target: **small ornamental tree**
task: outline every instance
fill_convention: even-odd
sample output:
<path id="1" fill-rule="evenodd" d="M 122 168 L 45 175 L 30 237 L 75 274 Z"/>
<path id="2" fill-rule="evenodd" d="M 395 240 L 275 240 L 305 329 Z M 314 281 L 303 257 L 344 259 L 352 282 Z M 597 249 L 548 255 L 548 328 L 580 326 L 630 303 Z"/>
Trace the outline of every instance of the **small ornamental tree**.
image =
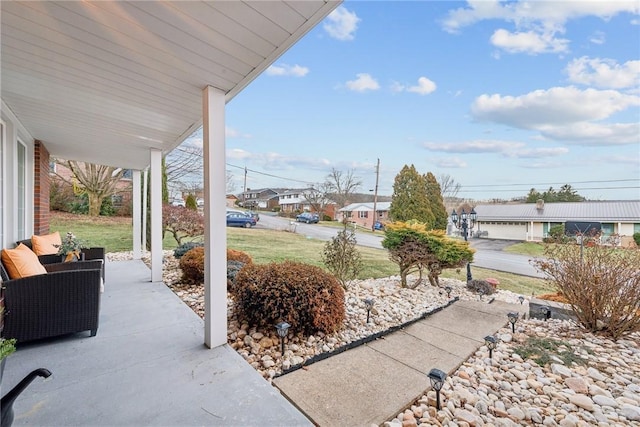
<path id="1" fill-rule="evenodd" d="M 550 244 L 545 247 L 544 258 L 533 260 L 534 266 L 546 275 L 547 280 L 557 288 L 567 299 L 580 324 L 589 331 L 604 333 L 615 340 L 631 333 L 640 331 L 640 257 L 640 249 L 630 248 L 622 249 L 600 244 L 598 239 L 594 239 L 591 247 L 585 247 L 575 244 Z"/>
<path id="2" fill-rule="evenodd" d="M 347 287 L 347 282 L 356 278 L 362 268 L 362 264 L 361 255 L 356 246 L 356 239 L 353 229 L 347 229 L 346 221 L 344 223 L 344 229 L 329 241 L 325 244 L 322 256 L 322 261 L 327 269 L 339 280 L 345 290 Z"/>
<path id="3" fill-rule="evenodd" d="M 183 239 L 187 238 L 191 239 L 204 234 L 204 217 L 196 211 L 189 209 L 185 209 L 177 206 L 163 205 L 163 231 L 171 233 L 179 246 L 183 243 Z"/>
<path id="4" fill-rule="evenodd" d="M 470 248 L 468 242 L 448 238 L 442 230 L 428 230 L 426 224 L 415 221 L 407 222 L 395 222 L 387 224 L 385 228 L 385 237 L 382 242 L 382 246 L 389 251 L 389 259 L 400 266 L 401 287 L 407 287 L 407 276 L 413 273 L 419 273 L 419 279 L 417 283 L 421 283 L 423 270 L 427 269 L 430 285 L 439 286 L 439 276 L 443 269 L 458 268 L 473 260 L 474 250 Z"/>
<path id="5" fill-rule="evenodd" d="M 185 207 L 191 210 L 196 211 L 197 211 L 197 201 L 194 195 L 190 193 L 190 194 L 187 195 L 185 202 Z"/>

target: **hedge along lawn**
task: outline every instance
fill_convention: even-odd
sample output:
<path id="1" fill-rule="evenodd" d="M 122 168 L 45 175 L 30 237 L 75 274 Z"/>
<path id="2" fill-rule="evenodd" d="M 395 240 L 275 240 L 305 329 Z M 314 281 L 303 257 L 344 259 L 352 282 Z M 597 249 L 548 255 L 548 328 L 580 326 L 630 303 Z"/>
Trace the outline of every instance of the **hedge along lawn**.
<path id="1" fill-rule="evenodd" d="M 321 258 L 326 242 L 320 240 L 307 238 L 301 235 L 283 231 L 256 229 L 233 228 L 229 227 L 227 231 L 227 244 L 229 248 L 245 251 L 258 263 L 280 262 L 286 260 L 292 260 L 306 263 L 324 268 Z M 51 212 L 51 232 L 58 231 L 63 235 L 69 230 L 92 246 L 106 247 L 107 252 L 132 251 L 132 219 L 127 217 L 92 217 L 82 215 Z M 494 277 L 500 281 L 499 288 L 508 290 L 528 296 L 532 294 L 538 295 L 555 291 L 555 289 L 543 280 L 534 278 L 472 267 L 473 278 L 480 279 Z M 399 267 L 389 260 L 386 250 L 363 247 L 359 247 L 363 262 L 363 271 L 359 274 L 360 279 L 386 277 L 399 275 Z M 441 276 L 466 281 L 466 268 L 461 268 L 459 273 L 454 270 L 445 270 Z M 164 249 L 173 249 L 178 245 L 168 233 L 164 240 Z"/>

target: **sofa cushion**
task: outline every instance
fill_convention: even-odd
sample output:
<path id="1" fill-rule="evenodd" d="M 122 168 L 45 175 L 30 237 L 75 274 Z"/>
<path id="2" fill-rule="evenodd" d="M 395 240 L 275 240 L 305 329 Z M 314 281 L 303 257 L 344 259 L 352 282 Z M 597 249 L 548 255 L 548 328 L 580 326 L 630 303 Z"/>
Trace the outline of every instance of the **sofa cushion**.
<path id="1" fill-rule="evenodd" d="M 19 244 L 15 249 L 3 249 L 1 255 L 1 260 L 3 265 L 7 271 L 8 275 L 11 280 L 41 274 L 46 274 L 46 270 L 42 264 L 40 263 L 36 254 L 23 244 Z"/>
<path id="2" fill-rule="evenodd" d="M 31 238 L 33 252 L 38 256 L 43 255 L 53 255 L 58 253 L 59 247 L 62 243 L 60 234 L 57 230 L 56 232 L 46 235 L 39 235 L 41 236 L 33 235 Z"/>

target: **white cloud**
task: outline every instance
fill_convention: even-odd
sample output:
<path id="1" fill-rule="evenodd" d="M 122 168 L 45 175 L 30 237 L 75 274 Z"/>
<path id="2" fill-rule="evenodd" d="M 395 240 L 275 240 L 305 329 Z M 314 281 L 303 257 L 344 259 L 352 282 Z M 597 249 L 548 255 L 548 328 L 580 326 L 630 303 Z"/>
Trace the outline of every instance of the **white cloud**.
<path id="1" fill-rule="evenodd" d="M 600 31 L 595 31 L 593 35 L 589 38 L 589 41 L 594 44 L 600 45 L 604 44 L 606 40 L 606 36 L 604 32 Z"/>
<path id="2" fill-rule="evenodd" d="M 640 104 L 640 97 L 627 95 L 613 90 L 579 89 L 572 86 L 567 87 L 556 87 L 545 90 L 537 90 L 521 96 L 482 95 L 476 99 L 472 107 L 472 112 L 475 117 L 526 128 L 534 128 L 539 125 L 554 124 L 562 124 L 587 120 L 599 120 L 607 118 L 612 114 Z"/>
<path id="3" fill-rule="evenodd" d="M 541 133 L 548 138 L 559 140 L 582 145 L 618 145 L 633 144 L 640 145 L 640 123 L 621 123 L 605 124 L 586 122 L 578 122 L 562 126 L 551 126 L 545 129 L 541 129 Z"/>
<path id="4" fill-rule="evenodd" d="M 529 54 L 552 53 L 563 53 L 568 51 L 568 39 L 563 39 L 555 38 L 552 33 L 548 33 L 540 34 L 533 31 L 519 32 L 512 33 L 504 29 L 497 29 L 491 37 L 491 43 L 495 46 L 509 53 L 525 53 Z"/>
<path id="5" fill-rule="evenodd" d="M 476 140 L 459 143 L 432 143 L 428 142 L 423 144 L 424 147 L 432 151 L 436 151 L 454 153 L 498 153 L 523 147 L 526 144 L 519 142 L 499 141 L 487 140 Z"/>
<path id="6" fill-rule="evenodd" d="M 605 1 L 525 1 L 469 0 L 467 6 L 450 11 L 447 17 L 442 23 L 444 30 L 453 33 L 459 32 L 463 28 L 485 20 L 502 20 L 513 24 L 514 28 L 512 32 L 502 29 L 496 31 L 491 39 L 493 44 L 511 53 L 539 53 L 562 52 L 568 51 L 568 40 L 556 38 L 556 34 L 564 34 L 566 22 L 587 16 L 593 16 L 607 20 L 620 13 L 640 14 L 640 3 L 633 0 Z M 596 43 L 603 38 L 597 37 L 591 37 L 592 42 Z"/>
<path id="7" fill-rule="evenodd" d="M 640 80 L 640 60 L 629 61 L 623 64 L 619 64 L 614 60 L 610 59 L 590 58 L 585 56 L 580 58 L 575 59 L 568 64 L 565 71 L 568 75 L 571 82 L 595 87 L 618 89 L 637 87 Z"/>
<path id="8" fill-rule="evenodd" d="M 549 147 L 547 148 L 531 148 L 516 150 L 512 152 L 503 153 L 508 157 L 521 158 L 541 158 L 554 157 L 566 154 L 569 152 L 569 149 L 565 147 Z"/>
<path id="9" fill-rule="evenodd" d="M 333 38 L 340 40 L 353 40 L 359 23 L 361 19 L 357 17 L 356 13 L 348 11 L 344 6 L 340 6 L 328 15 L 323 26 L 324 30 Z"/>
<path id="10" fill-rule="evenodd" d="M 225 127 L 225 134 L 226 138 L 237 138 L 250 139 L 252 136 L 249 134 L 242 133 L 239 131 L 233 128 L 227 127 Z"/>
<path id="11" fill-rule="evenodd" d="M 505 124 L 513 127 L 538 131 L 547 138 L 564 140 L 571 142 L 599 145 L 626 144 L 638 142 L 638 133 L 633 136 L 634 129 L 640 127 L 638 123 L 624 124 L 592 123 L 607 119 L 615 113 L 640 106 L 640 96 L 619 93 L 613 90 L 579 89 L 571 87 L 555 87 L 548 90 L 537 90 L 521 96 L 483 95 L 477 98 L 471 106 L 472 115 L 475 119 Z"/>
<path id="12" fill-rule="evenodd" d="M 467 168 L 467 162 L 457 157 L 447 157 L 445 158 L 438 158 L 434 160 L 436 166 L 444 168 Z"/>
<path id="13" fill-rule="evenodd" d="M 513 23 L 519 28 L 528 28 L 539 27 L 549 29 L 554 28 L 561 30 L 566 22 L 571 19 L 575 19 L 587 16 L 595 16 L 607 20 L 620 13 L 640 14 L 640 4 L 634 0 L 598 1 L 522 1 L 506 2 L 499 0 L 469 0 L 467 7 L 460 8 L 450 11 L 448 16 L 442 23 L 445 30 L 451 32 L 457 32 L 462 28 L 484 20 L 498 19 Z"/>
<path id="14" fill-rule="evenodd" d="M 364 73 L 360 73 L 355 76 L 357 77 L 355 80 L 347 81 L 345 85 L 350 90 L 360 92 L 365 92 L 371 90 L 378 90 L 380 87 L 378 83 L 370 74 Z"/>
<path id="15" fill-rule="evenodd" d="M 553 157 L 565 154 L 570 151 L 564 147 L 551 147 L 527 148 L 525 143 L 512 141 L 490 140 L 475 140 L 458 143 L 424 143 L 423 146 L 431 151 L 454 153 L 469 154 L 496 153 L 508 158 L 538 158 Z"/>
<path id="16" fill-rule="evenodd" d="M 393 82 L 391 86 L 391 91 L 396 93 L 405 91 L 422 95 L 426 95 L 431 93 L 435 91 L 437 87 L 436 83 L 426 77 L 418 77 L 418 84 L 413 86 L 407 86 L 402 84 L 398 82 Z"/>
<path id="17" fill-rule="evenodd" d="M 429 94 L 435 91 L 437 87 L 435 83 L 429 79 L 425 77 L 420 77 L 418 80 L 418 85 L 408 87 L 407 90 L 409 92 L 415 93 L 423 95 Z"/>
<path id="18" fill-rule="evenodd" d="M 303 77 L 309 73 L 309 68 L 301 66 L 296 64 L 292 66 L 287 64 L 271 65 L 266 71 L 266 75 L 277 76 L 286 76 Z"/>

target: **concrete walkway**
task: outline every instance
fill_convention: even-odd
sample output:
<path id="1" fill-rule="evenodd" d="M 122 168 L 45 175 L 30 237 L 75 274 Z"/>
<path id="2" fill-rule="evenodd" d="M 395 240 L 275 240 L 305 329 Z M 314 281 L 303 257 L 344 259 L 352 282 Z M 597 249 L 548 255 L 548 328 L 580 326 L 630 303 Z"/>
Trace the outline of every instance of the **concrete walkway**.
<path id="1" fill-rule="evenodd" d="M 203 321 L 163 283 L 149 283 L 149 269 L 140 261 L 107 262 L 107 281 L 101 301 L 100 323 L 97 336 L 89 337 L 89 332 L 43 341 L 23 344 L 7 361 L 2 384 L 2 395 L 33 369 L 45 367 L 54 374 L 47 380 L 37 378 L 16 401 L 14 426 L 197 426 L 207 425 L 238 426 L 310 426 L 310 422 L 236 352 L 227 345 L 208 350 L 203 343 Z"/>
<path id="2" fill-rule="evenodd" d="M 509 304 L 498 301 L 491 303 L 476 301 L 457 301 L 449 307 L 407 327 L 370 343 L 347 351 L 275 379 L 274 383 L 282 392 L 289 399 L 315 423 L 320 426 L 364 426 L 379 425 L 393 417 L 422 395 L 430 386 L 427 374 L 433 367 L 451 373 L 484 343 L 484 337 L 493 333 L 507 324 L 507 312 L 515 311 L 523 312 L 527 306 Z"/>

